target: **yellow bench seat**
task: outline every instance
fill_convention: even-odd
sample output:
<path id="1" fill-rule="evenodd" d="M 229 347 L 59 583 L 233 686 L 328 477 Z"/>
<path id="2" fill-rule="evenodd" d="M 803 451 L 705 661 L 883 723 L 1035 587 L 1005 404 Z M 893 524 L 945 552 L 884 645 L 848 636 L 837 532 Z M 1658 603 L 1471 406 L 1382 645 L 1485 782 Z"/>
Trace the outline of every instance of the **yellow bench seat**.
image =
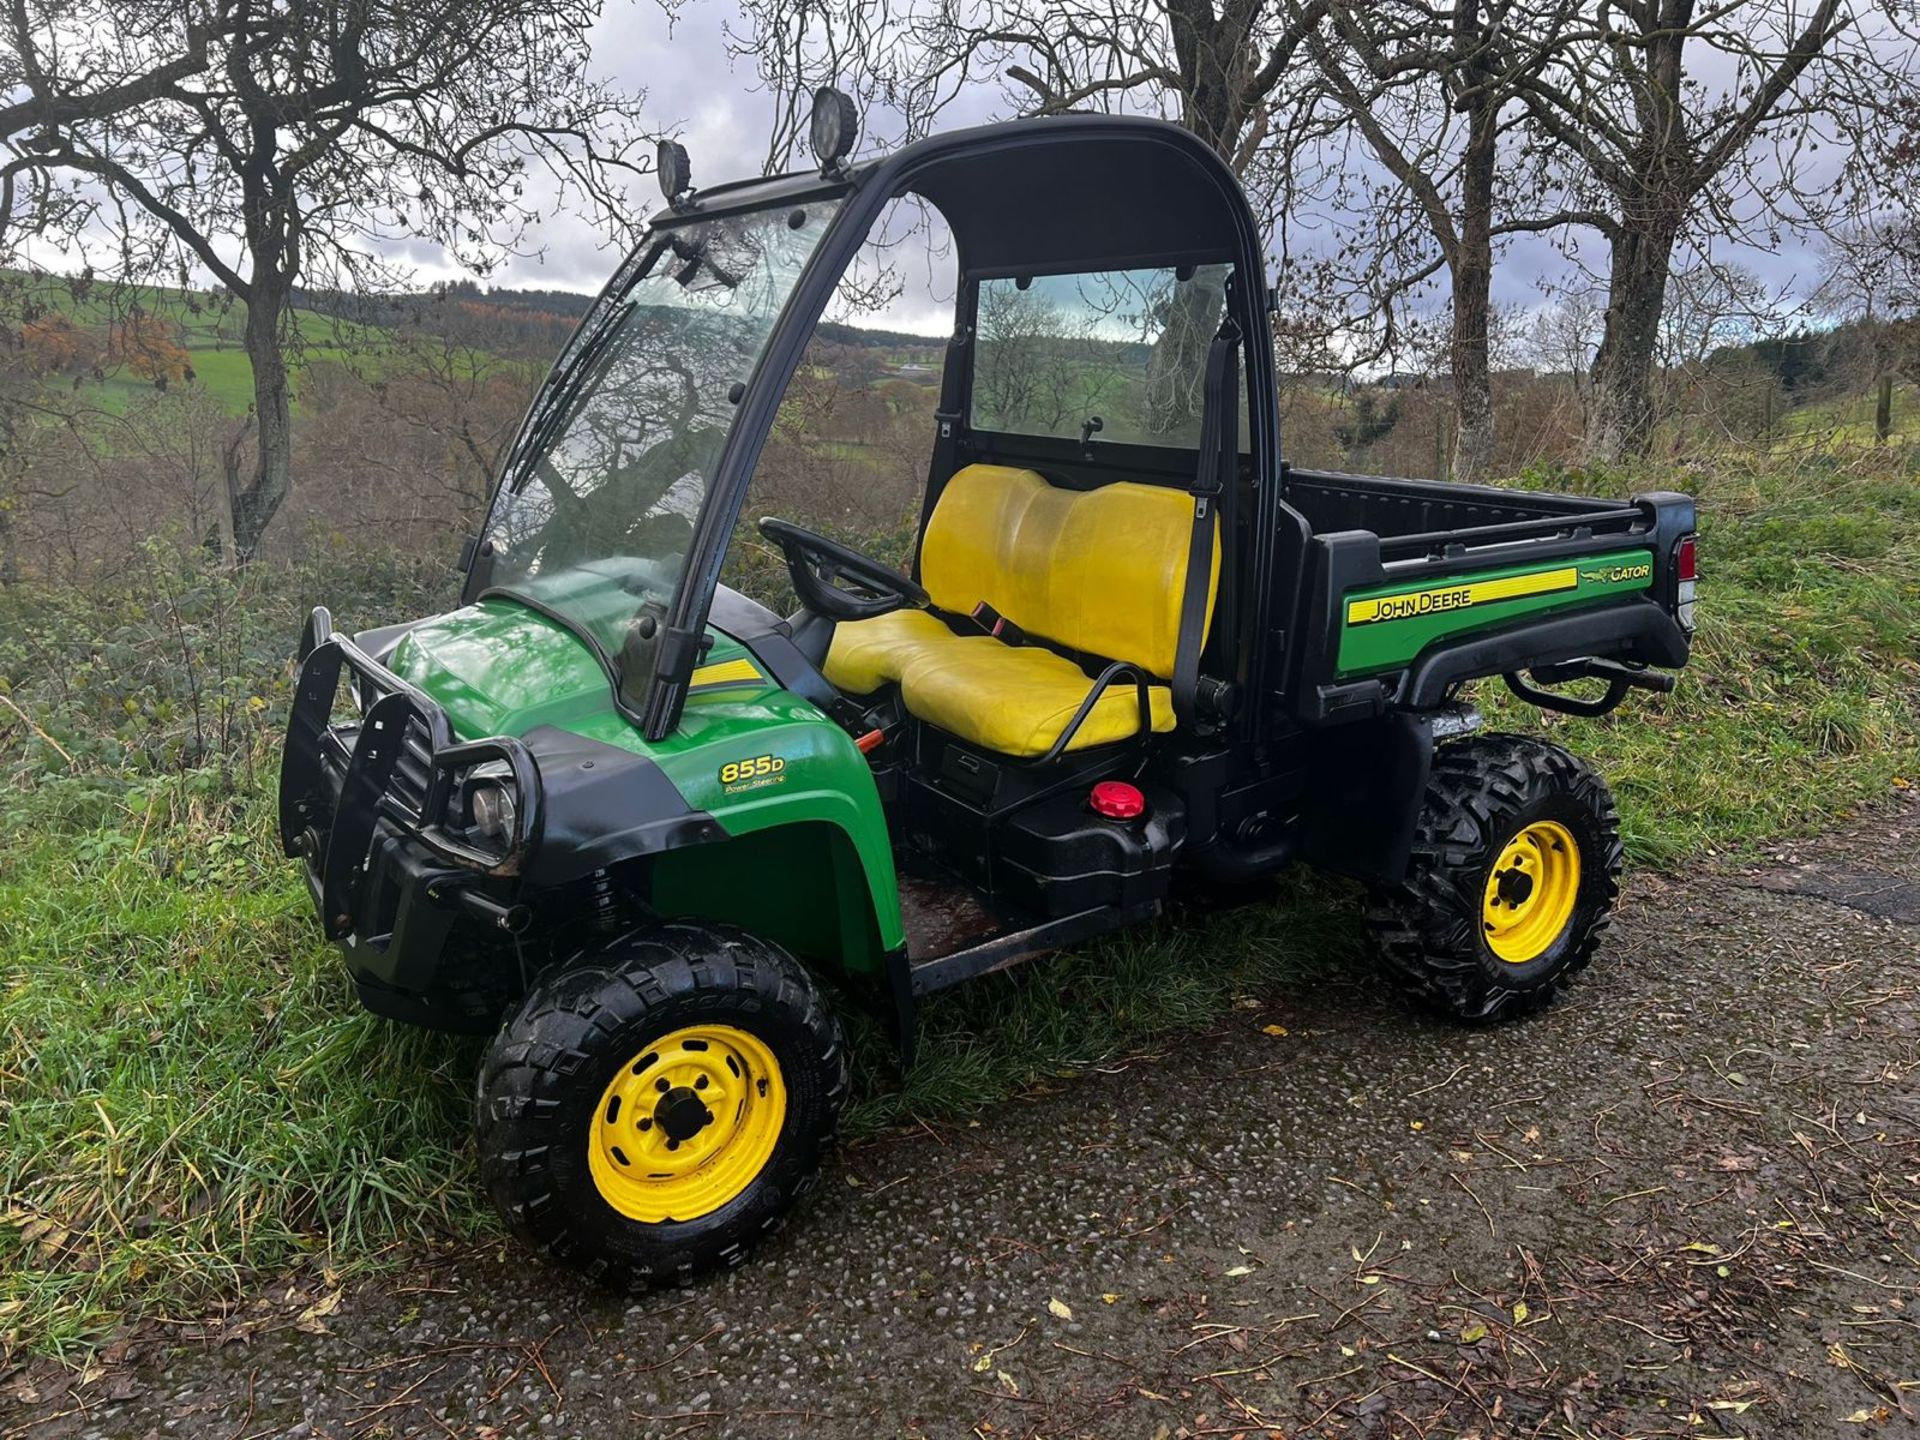
<path id="1" fill-rule="evenodd" d="M 956 472 L 943 489 L 921 539 L 921 579 L 935 608 L 955 616 L 971 615 L 983 601 L 1030 637 L 1045 638 L 1068 652 L 1130 662 L 1161 682 L 1174 674 L 1193 526 L 1193 499 L 1182 490 L 1121 481 L 1083 492 L 1056 487 L 1032 470 L 975 463 Z M 931 613 L 904 611 L 837 626 L 824 670 L 830 682 L 845 692 L 864 696 L 894 681 L 910 714 L 991 750 L 1023 758 L 1050 750 L 1095 683 L 1075 663 L 1040 645 L 1011 646 L 984 633 L 958 635 Z M 1119 741 L 1139 735 L 1138 691 L 1131 681 L 1110 687 L 1066 745 L 1070 751 Z M 1152 730 L 1163 733 L 1176 727 L 1170 687 L 1150 683 Z M 1209 624 L 1220 568 L 1216 544 L 1205 597 Z"/>

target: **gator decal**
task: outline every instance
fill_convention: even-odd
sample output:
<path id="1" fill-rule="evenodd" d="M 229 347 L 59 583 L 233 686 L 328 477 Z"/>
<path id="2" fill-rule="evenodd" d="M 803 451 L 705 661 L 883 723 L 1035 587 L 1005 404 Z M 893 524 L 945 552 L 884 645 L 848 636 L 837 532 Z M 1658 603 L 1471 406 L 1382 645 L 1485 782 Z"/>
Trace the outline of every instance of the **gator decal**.
<path id="1" fill-rule="evenodd" d="M 1651 586 L 1652 554 L 1644 549 L 1610 553 L 1547 566 L 1478 571 L 1409 589 L 1405 583 L 1371 587 L 1343 596 L 1337 670 L 1343 676 L 1405 665 L 1438 640 L 1526 616 L 1627 595 Z"/>

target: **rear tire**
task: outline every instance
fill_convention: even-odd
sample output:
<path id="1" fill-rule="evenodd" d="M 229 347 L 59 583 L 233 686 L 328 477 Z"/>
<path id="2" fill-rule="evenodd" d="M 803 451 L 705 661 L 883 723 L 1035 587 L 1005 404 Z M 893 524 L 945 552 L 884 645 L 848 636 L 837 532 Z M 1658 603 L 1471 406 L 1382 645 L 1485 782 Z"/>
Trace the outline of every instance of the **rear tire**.
<path id="1" fill-rule="evenodd" d="M 1405 878 L 1399 885 L 1375 892 L 1366 922 L 1387 974 L 1413 995 L 1464 1021 L 1490 1021 L 1542 1008 L 1589 962 L 1611 920 L 1623 855 L 1617 811 L 1605 783 L 1589 765 L 1560 747 L 1531 737 L 1492 734 L 1442 746 L 1435 754 Z"/>
<path id="2" fill-rule="evenodd" d="M 676 923 L 633 932 L 542 977 L 498 1036 L 479 1069 L 477 1135 L 483 1181 L 512 1233 L 550 1258 L 618 1289 L 685 1282 L 705 1269 L 738 1264 L 815 1184 L 850 1086 L 846 1050 L 839 1026 L 810 976 L 782 949 L 730 926 Z"/>

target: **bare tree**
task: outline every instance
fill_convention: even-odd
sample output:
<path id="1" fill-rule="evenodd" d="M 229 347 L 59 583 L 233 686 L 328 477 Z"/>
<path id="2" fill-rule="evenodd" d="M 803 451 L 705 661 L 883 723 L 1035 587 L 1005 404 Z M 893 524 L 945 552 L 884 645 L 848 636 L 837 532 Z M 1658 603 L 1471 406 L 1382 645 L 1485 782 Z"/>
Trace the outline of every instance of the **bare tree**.
<path id="1" fill-rule="evenodd" d="M 115 227 L 121 269 L 164 263 L 182 278 L 207 272 L 244 304 L 258 441 L 255 473 L 234 497 L 233 547 L 247 558 L 291 486 L 291 394 L 285 346 L 295 287 L 381 289 L 403 275 L 383 254 L 383 241 L 424 235 L 478 270 L 515 248 L 545 205 L 583 202 L 611 225 L 631 216 L 615 185 L 621 171 L 637 173 L 638 100 L 595 79 L 588 68 L 588 33 L 601 9 L 596 0 L 135 0 L 145 28 L 130 44 L 121 0 L 11 0 L 8 33 L 20 74 L 12 124 L 31 138 L 13 149 L 8 165 L 46 190 L 62 173 L 92 178 L 112 200 L 98 212 Z M 74 102 L 102 85 L 136 101 L 110 111 Z"/>
<path id="2" fill-rule="evenodd" d="M 1462 0 L 1440 5 L 1407 0 L 1362 4 L 1333 0 L 1324 27 L 1308 29 L 1305 44 L 1318 72 L 1308 83 L 1305 122 L 1286 127 L 1285 184 L 1293 196 L 1317 192 L 1345 221 L 1351 239 L 1341 248 L 1364 322 L 1379 339 L 1373 359 L 1392 352 L 1405 326 L 1402 313 L 1429 280 L 1444 271 L 1449 283 L 1447 365 L 1452 375 L 1454 412 L 1453 470 L 1462 480 L 1485 477 L 1495 441 L 1489 337 L 1496 247 L 1503 236 L 1564 226 L 1572 217 L 1556 204 L 1543 168 L 1518 135 L 1520 81 L 1547 65 L 1577 6 L 1574 0 Z M 1357 135 L 1374 164 L 1353 164 L 1340 141 L 1345 132 Z"/>
<path id="3" fill-rule="evenodd" d="M 1825 272 L 1814 303 L 1834 320 L 1858 323 L 1866 334 L 1870 384 L 1874 395 L 1874 439 L 1883 445 L 1891 434 L 1893 390 L 1896 378 L 1903 375 L 1920 384 L 1920 217 L 1909 208 L 1868 217 L 1835 231 L 1827 240 Z"/>
<path id="4" fill-rule="evenodd" d="M 1283 105 L 1296 54 L 1323 6 L 1268 0 L 1157 0 L 1131 5 L 1105 0 L 907 0 L 883 6 L 852 0 L 742 0 L 742 27 L 731 35 L 736 56 L 751 59 L 780 103 L 768 164 L 781 164 L 804 132 L 810 91 L 819 84 L 837 80 L 897 109 L 909 135 L 920 135 L 967 86 L 999 80 L 1008 109 L 1017 114 L 1051 114 L 1079 110 L 1146 110 L 1180 121 L 1244 173 Z"/>
<path id="5" fill-rule="evenodd" d="M 1584 446 L 1595 459 L 1618 459 L 1645 451 L 1656 420 L 1654 376 L 1675 251 L 1688 233 L 1763 237 L 1785 224 L 1819 225 L 1839 180 L 1818 143 L 1862 135 L 1872 118 L 1912 104 L 1913 46 L 1888 17 L 1854 0 L 1727 0 L 1711 6 L 1692 0 L 1599 0 L 1580 24 L 1560 35 L 1556 62 L 1525 79 L 1521 88 L 1532 121 L 1566 161 L 1570 211 L 1603 236 L 1609 248 L 1607 313 L 1592 373 L 1595 393 Z"/>
<path id="6" fill-rule="evenodd" d="M 8 0 L 0 47 L 0 260 L 12 260 L 24 235 L 71 236 L 98 210 L 99 196 L 62 183 L 42 158 L 59 144 L 60 127 L 101 122 L 152 102 L 207 68 L 209 53 L 205 18 L 170 0 L 124 0 L 114 7 L 110 22 L 83 38 L 78 32 L 85 19 L 69 14 L 70 7 L 41 0 Z M 46 56 L 83 47 L 86 61 L 77 67 L 50 65 Z"/>

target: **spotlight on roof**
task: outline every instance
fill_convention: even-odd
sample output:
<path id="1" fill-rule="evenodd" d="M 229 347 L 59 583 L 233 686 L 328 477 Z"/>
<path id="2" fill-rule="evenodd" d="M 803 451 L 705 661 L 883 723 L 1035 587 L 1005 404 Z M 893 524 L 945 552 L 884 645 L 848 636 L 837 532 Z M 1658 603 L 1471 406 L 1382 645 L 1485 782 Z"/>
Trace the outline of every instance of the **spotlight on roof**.
<path id="1" fill-rule="evenodd" d="M 676 141 L 662 138 L 658 143 L 656 154 L 657 174 L 661 189 L 670 206 L 677 211 L 687 204 L 691 189 L 691 172 L 689 155 L 685 147 Z"/>
<path id="2" fill-rule="evenodd" d="M 810 145 L 824 175 L 832 175 L 844 169 L 843 160 L 853 149 L 858 137 L 858 114 L 852 98 L 831 86 L 821 86 L 815 93 L 809 128 Z"/>

